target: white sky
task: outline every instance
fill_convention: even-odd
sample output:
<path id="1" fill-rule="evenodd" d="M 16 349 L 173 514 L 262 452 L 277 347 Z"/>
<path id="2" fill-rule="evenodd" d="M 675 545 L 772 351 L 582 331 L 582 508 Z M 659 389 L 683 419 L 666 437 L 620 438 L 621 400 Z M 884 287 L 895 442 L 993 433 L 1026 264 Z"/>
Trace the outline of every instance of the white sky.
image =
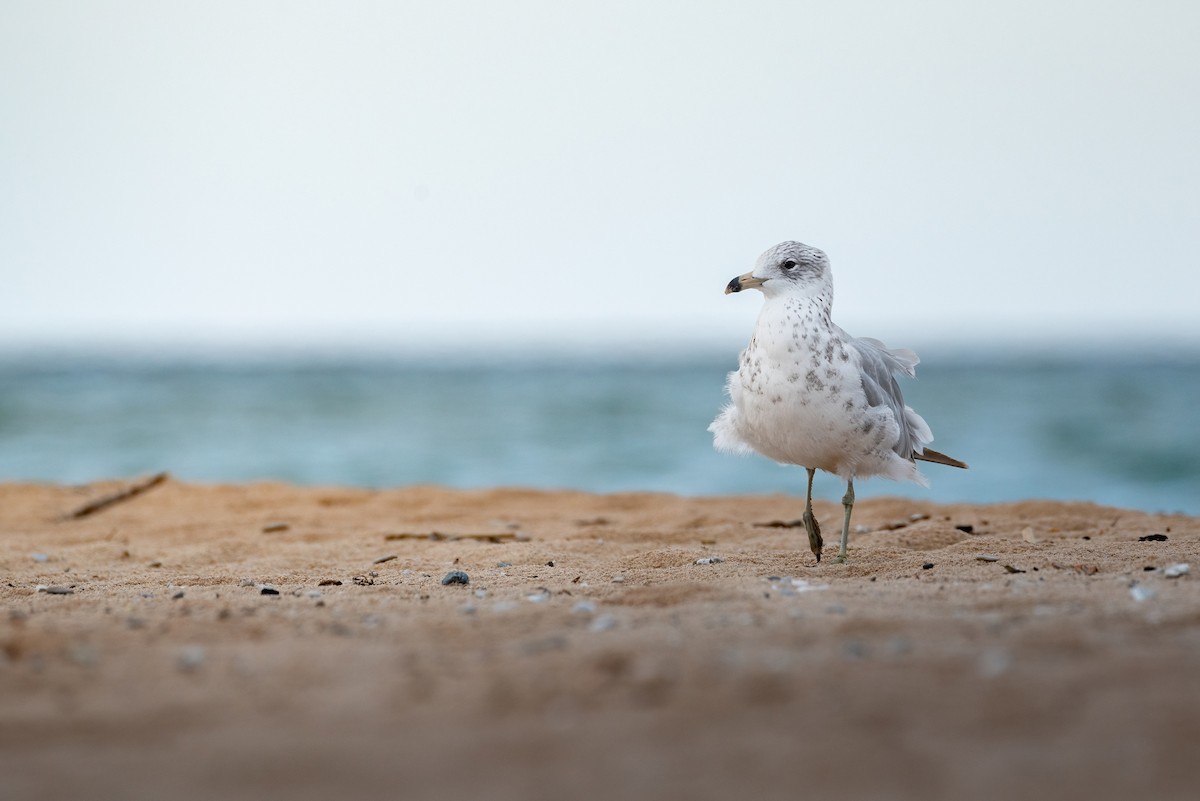
<path id="1" fill-rule="evenodd" d="M 1200 343 L 1200 3 L 713 2 L 45 2 L 0 2 L 0 344 L 135 342 L 174 343 L 352 340 L 423 341 L 445 335 L 478 346 L 509 338 L 625 340 L 655 335 L 702 343 L 745 339 L 759 298 L 721 295 L 724 284 L 777 240 L 800 239 L 830 252 L 838 291 L 835 318 L 852 332 L 910 345 L 995 337 L 1105 339 L 1128 333 Z"/>

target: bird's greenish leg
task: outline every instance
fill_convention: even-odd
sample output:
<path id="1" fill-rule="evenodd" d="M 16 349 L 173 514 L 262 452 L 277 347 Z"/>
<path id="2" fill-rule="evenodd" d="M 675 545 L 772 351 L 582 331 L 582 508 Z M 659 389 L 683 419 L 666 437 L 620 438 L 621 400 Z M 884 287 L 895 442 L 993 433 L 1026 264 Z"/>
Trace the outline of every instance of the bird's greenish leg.
<path id="1" fill-rule="evenodd" d="M 806 468 L 808 477 L 805 511 L 802 518 L 810 543 L 810 548 L 820 563 L 823 547 L 823 542 L 819 525 L 812 512 L 812 486 L 816 469 Z"/>
<path id="2" fill-rule="evenodd" d="M 846 562 L 848 551 L 848 543 L 850 520 L 855 497 L 853 486 L 853 481 L 849 479 L 846 492 L 842 499 L 842 503 L 845 509 L 839 552 L 837 562 Z"/>

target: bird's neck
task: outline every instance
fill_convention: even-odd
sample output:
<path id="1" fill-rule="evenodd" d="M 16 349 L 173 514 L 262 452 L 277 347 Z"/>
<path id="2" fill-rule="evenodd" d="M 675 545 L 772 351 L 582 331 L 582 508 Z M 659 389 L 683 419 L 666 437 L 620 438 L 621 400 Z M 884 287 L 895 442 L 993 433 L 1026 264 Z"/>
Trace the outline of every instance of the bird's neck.
<path id="1" fill-rule="evenodd" d="M 790 361 L 796 358 L 795 354 L 824 349 L 833 327 L 830 317 L 831 298 L 824 295 L 807 295 L 791 294 L 768 298 L 760 313 L 751 347 L 774 359 L 781 361 Z"/>
<path id="2" fill-rule="evenodd" d="M 826 323 L 831 323 L 832 295 L 832 288 L 827 288 L 818 292 L 801 294 L 797 293 L 781 294 L 766 298 L 763 310 L 764 314 L 769 311 L 773 316 L 784 315 L 808 319 L 822 320 Z"/>

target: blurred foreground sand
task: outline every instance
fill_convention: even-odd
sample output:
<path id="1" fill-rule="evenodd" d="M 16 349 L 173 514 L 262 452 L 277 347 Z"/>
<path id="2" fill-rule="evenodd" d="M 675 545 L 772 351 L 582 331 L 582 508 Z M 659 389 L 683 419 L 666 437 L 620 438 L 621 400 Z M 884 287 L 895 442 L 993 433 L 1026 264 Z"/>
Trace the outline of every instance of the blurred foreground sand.
<path id="1" fill-rule="evenodd" d="M 1200 769 L 1200 520 L 1060 502 L 946 506 L 888 499 L 859 501 L 849 564 L 814 563 L 802 530 L 753 525 L 798 517 L 803 500 L 780 496 L 693 499 L 653 494 L 598 495 L 509 489 L 461 491 L 424 487 L 379 491 L 278 485 L 200 486 L 170 482 L 77 521 L 62 515 L 121 486 L 0 485 L 0 796 L 6 799 L 62 798 L 209 799 L 379 797 L 398 798 L 1195 798 Z M 835 540 L 842 507 L 826 502 L 816 507 L 830 544 Z M 467 586 L 440 583 L 452 569 L 469 574 Z M 1193 572 L 1169 579 L 1163 568 L 1189 562 Z"/>

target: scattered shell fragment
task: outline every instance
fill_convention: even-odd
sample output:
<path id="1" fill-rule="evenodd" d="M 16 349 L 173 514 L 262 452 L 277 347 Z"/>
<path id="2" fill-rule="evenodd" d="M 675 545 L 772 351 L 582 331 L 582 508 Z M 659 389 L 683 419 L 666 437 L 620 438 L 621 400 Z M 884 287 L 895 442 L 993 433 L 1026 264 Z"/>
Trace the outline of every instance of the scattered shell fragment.
<path id="1" fill-rule="evenodd" d="M 38 585 L 37 590 L 48 594 L 61 595 L 74 594 L 74 588 L 55 585 L 51 586 L 43 585 Z"/>
<path id="2" fill-rule="evenodd" d="M 782 589 L 785 595 L 804 592 L 819 591 L 829 589 L 829 584 L 813 584 L 806 579 L 798 578 L 790 578 L 791 587 L 786 586 Z"/>
<path id="3" fill-rule="evenodd" d="M 290 529 L 290 524 L 283 522 L 272 522 L 263 526 L 262 531 L 264 533 L 270 533 L 286 531 Z"/>
<path id="4" fill-rule="evenodd" d="M 1025 527 L 1022 532 L 1022 537 L 1024 541 L 1033 544 L 1039 542 L 1038 536 L 1036 536 L 1032 527 Z"/>
<path id="5" fill-rule="evenodd" d="M 710 565 L 719 563 L 723 561 L 720 557 L 703 557 L 695 560 L 695 565 Z"/>
<path id="6" fill-rule="evenodd" d="M 1142 602 L 1154 598 L 1156 594 L 1154 590 L 1144 585 L 1135 583 L 1131 586 L 1129 591 L 1132 598 L 1135 602 Z"/>
<path id="7" fill-rule="evenodd" d="M 533 603 L 545 603 L 551 596 L 550 591 L 546 588 L 539 588 L 538 591 L 525 596 L 526 600 Z"/>
<path id="8" fill-rule="evenodd" d="M 613 628 L 617 625 L 617 620 L 613 614 L 603 614 L 594 618 L 589 626 L 589 630 L 593 632 L 601 632 L 609 630 Z"/>
<path id="9" fill-rule="evenodd" d="M 1162 574 L 1167 578 L 1177 578 L 1188 574 L 1190 570 L 1190 565 L 1187 563 L 1176 563 L 1164 569 Z"/>
<path id="10" fill-rule="evenodd" d="M 986 562 L 995 562 L 999 561 L 999 557 L 993 555 L 987 554 L 977 555 L 975 560 Z"/>
<path id="11" fill-rule="evenodd" d="M 393 554 L 391 555 L 386 555 L 373 560 L 373 564 L 382 564 L 396 559 L 399 557 Z"/>
<path id="12" fill-rule="evenodd" d="M 44 563 L 49 560 L 49 556 L 44 553 L 35 553 L 30 556 L 34 562 L 40 563 Z"/>

